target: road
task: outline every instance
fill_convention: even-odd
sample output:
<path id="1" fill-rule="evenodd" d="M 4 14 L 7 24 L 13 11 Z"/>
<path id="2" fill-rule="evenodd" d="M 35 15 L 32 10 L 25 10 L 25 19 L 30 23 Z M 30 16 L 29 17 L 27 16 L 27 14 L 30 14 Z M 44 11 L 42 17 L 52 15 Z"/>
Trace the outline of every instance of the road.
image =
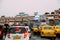
<path id="1" fill-rule="evenodd" d="M 42 38 L 38 36 L 31 36 L 33 37 L 29 40 L 49 40 L 51 39 L 43 38 Z M 56 40 L 60 40 L 60 38 L 56 38 Z"/>
<path id="2" fill-rule="evenodd" d="M 43 38 L 36 36 L 32 36 L 30 40 L 51 40 L 49 39 Z M 60 38 L 56 38 L 56 40 L 60 40 Z M 7 40 L 8 40 L 8 39 L 7 38 Z"/>
<path id="3" fill-rule="evenodd" d="M 31 34 L 32 35 L 30 40 L 49 40 L 51 39 L 43 38 L 42 38 L 39 36 Z M 56 38 L 56 40 L 60 40 L 60 38 Z M 8 39 L 7 38 L 7 40 L 8 40 Z"/>
<path id="4" fill-rule="evenodd" d="M 35 36 L 30 39 L 31 40 L 49 40 L 49 39 L 37 37 L 38 36 Z"/>
<path id="5" fill-rule="evenodd" d="M 34 35 L 32 32 L 31 36 L 32 35 L 30 40 L 48 40 L 50 39 L 42 38 L 38 35 Z"/>
<path id="6" fill-rule="evenodd" d="M 33 35 L 33 32 L 30 40 L 52 40 L 47 38 L 42 38 L 38 35 L 37 37 L 37 35 Z M 56 36 L 56 40 L 60 40 L 60 38 L 57 38 Z"/>
<path id="7" fill-rule="evenodd" d="M 43 38 L 35 36 L 34 36 L 29 40 L 51 40 L 49 39 Z M 56 40 L 60 40 L 60 38 L 56 38 Z M 8 39 L 7 38 L 7 40 L 8 40 Z"/>

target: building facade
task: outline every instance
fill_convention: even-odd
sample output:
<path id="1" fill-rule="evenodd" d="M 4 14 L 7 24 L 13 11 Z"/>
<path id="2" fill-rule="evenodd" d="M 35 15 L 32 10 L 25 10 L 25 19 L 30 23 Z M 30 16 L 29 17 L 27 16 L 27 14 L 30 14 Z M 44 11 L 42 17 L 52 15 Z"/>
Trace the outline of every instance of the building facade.
<path id="1" fill-rule="evenodd" d="M 0 19 L 0 24 L 10 24 L 11 26 L 11 24 L 23 22 L 23 23 L 30 22 L 28 23 L 32 22 L 35 22 L 34 17 L 35 16 L 29 16 L 28 14 L 24 14 L 24 12 L 22 12 L 20 13 L 14 17 L 9 17 L 1 16 Z M 52 19 L 52 20 L 56 21 L 55 22 L 60 20 L 60 7 L 59 9 L 54 11 L 54 12 L 43 14 L 45 15 L 41 15 L 40 21 L 45 18 L 45 20 L 48 19 L 47 21 Z M 42 16 L 46 16 L 44 17 L 42 19 Z"/>

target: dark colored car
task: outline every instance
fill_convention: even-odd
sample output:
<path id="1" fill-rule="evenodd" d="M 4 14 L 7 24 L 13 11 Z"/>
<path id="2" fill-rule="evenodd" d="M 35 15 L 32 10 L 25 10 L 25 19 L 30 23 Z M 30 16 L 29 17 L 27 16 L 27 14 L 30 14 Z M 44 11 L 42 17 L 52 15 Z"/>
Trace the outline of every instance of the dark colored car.
<path id="1" fill-rule="evenodd" d="M 4 26 L 0 25 L 0 40 L 3 40 L 3 27 Z"/>

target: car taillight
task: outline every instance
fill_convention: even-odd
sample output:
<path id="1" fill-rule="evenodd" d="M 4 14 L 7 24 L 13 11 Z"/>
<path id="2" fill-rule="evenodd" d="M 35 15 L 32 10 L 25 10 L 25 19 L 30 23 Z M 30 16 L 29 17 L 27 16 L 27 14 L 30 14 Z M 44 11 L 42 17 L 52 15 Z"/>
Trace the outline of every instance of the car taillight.
<path id="1" fill-rule="evenodd" d="M 10 32 L 7 32 L 7 37 L 10 38 Z"/>
<path id="2" fill-rule="evenodd" d="M 3 31 L 0 31 L 0 36 L 2 32 Z"/>
<path id="3" fill-rule="evenodd" d="M 28 34 L 28 32 L 26 31 L 24 31 L 24 38 L 26 38 Z"/>

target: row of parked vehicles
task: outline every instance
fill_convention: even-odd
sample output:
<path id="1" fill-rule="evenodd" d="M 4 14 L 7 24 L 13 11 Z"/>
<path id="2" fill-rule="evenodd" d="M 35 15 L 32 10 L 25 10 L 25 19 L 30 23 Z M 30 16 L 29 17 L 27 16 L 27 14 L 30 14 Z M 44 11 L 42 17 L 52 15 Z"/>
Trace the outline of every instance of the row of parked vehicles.
<path id="1" fill-rule="evenodd" d="M 37 34 L 41 36 L 39 37 L 50 38 L 51 40 L 55 40 L 57 36 L 58 38 L 60 35 L 60 26 L 58 25 L 53 26 L 47 25 L 41 25 L 39 26 L 34 26 L 32 29 L 32 30 L 34 34 L 37 33 L 35 34 L 39 33 Z"/>

